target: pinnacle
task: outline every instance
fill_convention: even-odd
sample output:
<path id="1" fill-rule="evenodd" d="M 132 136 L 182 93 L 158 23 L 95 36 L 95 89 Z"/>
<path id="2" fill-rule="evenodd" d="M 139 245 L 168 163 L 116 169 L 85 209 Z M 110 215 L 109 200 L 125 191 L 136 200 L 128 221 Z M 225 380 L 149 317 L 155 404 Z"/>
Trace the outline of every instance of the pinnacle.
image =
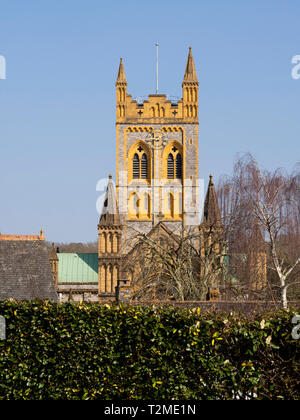
<path id="1" fill-rule="evenodd" d="M 189 47 L 189 53 L 185 71 L 184 78 L 184 82 L 191 82 L 198 83 L 198 80 L 196 72 L 195 65 L 192 53 L 192 47 Z"/>
<path id="2" fill-rule="evenodd" d="M 120 223 L 120 218 L 117 203 L 115 191 L 113 182 L 112 177 L 112 175 L 109 175 L 109 178 L 105 196 L 101 215 L 99 224 L 102 225 L 119 225 Z"/>
<path id="3" fill-rule="evenodd" d="M 123 60 L 124 59 L 120 58 L 120 63 L 118 73 L 117 79 L 117 83 L 127 83 L 125 73 L 123 62 Z"/>
<path id="4" fill-rule="evenodd" d="M 204 222 L 213 225 L 219 224 L 221 221 L 221 216 L 214 184 L 213 181 L 213 177 L 211 173 L 206 197 L 204 205 Z"/>

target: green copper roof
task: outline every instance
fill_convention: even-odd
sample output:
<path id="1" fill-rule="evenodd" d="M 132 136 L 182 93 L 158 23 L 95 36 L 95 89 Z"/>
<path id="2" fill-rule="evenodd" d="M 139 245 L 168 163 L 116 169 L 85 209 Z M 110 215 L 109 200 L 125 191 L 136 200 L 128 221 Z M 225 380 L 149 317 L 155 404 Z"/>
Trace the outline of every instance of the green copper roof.
<path id="1" fill-rule="evenodd" d="M 59 261 L 58 266 L 58 283 L 98 283 L 98 253 L 57 253 Z"/>

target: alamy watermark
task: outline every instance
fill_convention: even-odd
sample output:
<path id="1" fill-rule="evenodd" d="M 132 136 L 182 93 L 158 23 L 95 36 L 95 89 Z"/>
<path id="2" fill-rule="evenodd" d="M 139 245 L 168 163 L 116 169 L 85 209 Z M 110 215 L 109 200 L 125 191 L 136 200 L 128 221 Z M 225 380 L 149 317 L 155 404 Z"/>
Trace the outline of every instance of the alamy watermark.
<path id="1" fill-rule="evenodd" d="M 148 215 L 149 218 L 155 217 L 160 218 L 161 214 L 168 215 L 174 214 L 181 215 L 184 211 L 186 224 L 192 226 L 199 225 L 204 203 L 204 180 L 199 178 L 195 180 L 188 179 L 178 182 L 171 183 L 163 179 L 153 179 L 148 183 L 133 182 L 128 184 L 128 175 L 127 171 L 119 171 L 119 184 L 117 188 L 117 192 L 118 210 L 120 215 L 127 215 L 129 214 L 137 219 L 142 218 Z M 96 187 L 96 191 L 102 192 L 96 202 L 96 209 L 99 215 L 106 213 L 107 209 L 105 199 L 108 182 L 108 178 L 103 178 L 98 181 Z"/>
<path id="2" fill-rule="evenodd" d="M 292 64 L 294 64 L 293 68 L 292 69 L 291 74 L 293 79 L 296 80 L 300 79 L 300 55 L 296 55 L 292 57 Z"/>
<path id="3" fill-rule="evenodd" d="M 5 80 L 6 78 L 6 60 L 4 56 L 0 55 L 0 80 Z"/>
<path id="4" fill-rule="evenodd" d="M 293 339 L 298 340 L 300 337 L 300 315 L 295 315 L 292 319 L 292 323 L 294 324 L 298 324 L 292 329 L 292 334 L 291 334 Z"/>
<path id="5" fill-rule="evenodd" d="M 5 340 L 6 338 L 6 321 L 4 317 L 2 316 L 0 316 L 0 340 Z"/>

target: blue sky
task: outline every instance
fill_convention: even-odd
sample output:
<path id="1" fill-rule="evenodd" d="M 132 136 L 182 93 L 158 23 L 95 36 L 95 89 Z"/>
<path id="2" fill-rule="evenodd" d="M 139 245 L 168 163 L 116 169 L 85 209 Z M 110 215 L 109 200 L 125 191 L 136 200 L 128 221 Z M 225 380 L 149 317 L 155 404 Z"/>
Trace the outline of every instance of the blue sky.
<path id="1" fill-rule="evenodd" d="M 218 178 L 232 172 L 232 166 L 237 153 L 250 151 L 266 169 L 285 167 L 289 172 L 300 159 L 299 135 L 300 131 L 300 79 L 295 80 L 291 77 L 292 57 L 300 53 L 300 2 L 292 0 L 191 0 L 187 2 L 172 0 L 151 1 L 51 0 L 0 0 L 0 55 L 5 57 L 7 65 L 7 80 L 0 80 L 0 187 L 1 195 L 0 218 L 0 233 L 36 234 L 43 227 L 48 241 L 81 242 L 96 240 L 98 216 L 95 204 L 99 194 L 96 190 L 97 181 L 111 173 L 115 176 L 115 82 L 120 57 L 123 56 L 129 91 L 134 97 L 155 93 L 155 41 L 160 42 L 160 92 L 181 97 L 181 87 L 189 46 L 192 46 L 200 85 L 199 98 L 200 126 L 200 177 L 207 179 L 210 171 Z"/>

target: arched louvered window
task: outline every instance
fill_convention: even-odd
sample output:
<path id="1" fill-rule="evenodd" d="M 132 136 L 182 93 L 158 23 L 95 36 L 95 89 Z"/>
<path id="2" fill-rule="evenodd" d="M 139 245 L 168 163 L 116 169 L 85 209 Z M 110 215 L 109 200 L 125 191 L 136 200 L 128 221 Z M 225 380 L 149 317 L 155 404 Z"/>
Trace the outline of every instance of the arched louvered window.
<path id="1" fill-rule="evenodd" d="M 166 167 L 165 165 L 166 171 L 164 173 L 167 178 L 167 179 L 172 180 L 176 179 L 178 180 L 182 180 L 183 172 L 183 164 L 182 151 L 175 145 L 171 144 L 170 146 L 171 150 L 169 149 L 166 156 L 167 156 Z"/>
<path id="2" fill-rule="evenodd" d="M 141 162 L 141 178 L 143 179 L 147 179 L 148 170 L 148 166 L 147 157 L 145 153 L 142 155 Z"/>
<path id="3" fill-rule="evenodd" d="M 173 154 L 170 153 L 168 156 L 167 167 L 167 173 L 168 179 L 174 179 L 174 159 Z"/>
<path id="4" fill-rule="evenodd" d="M 180 153 L 179 152 L 176 156 L 176 178 L 178 179 L 182 179 L 182 157 Z"/>
<path id="5" fill-rule="evenodd" d="M 151 162 L 151 156 L 146 144 L 144 145 L 141 140 L 135 145 L 131 148 L 128 154 L 128 158 L 130 162 L 129 181 L 134 180 L 141 180 L 150 182 Z"/>
<path id="6" fill-rule="evenodd" d="M 133 178 L 135 179 L 139 179 L 140 177 L 139 159 L 139 157 L 137 153 L 136 152 L 133 158 Z"/>

